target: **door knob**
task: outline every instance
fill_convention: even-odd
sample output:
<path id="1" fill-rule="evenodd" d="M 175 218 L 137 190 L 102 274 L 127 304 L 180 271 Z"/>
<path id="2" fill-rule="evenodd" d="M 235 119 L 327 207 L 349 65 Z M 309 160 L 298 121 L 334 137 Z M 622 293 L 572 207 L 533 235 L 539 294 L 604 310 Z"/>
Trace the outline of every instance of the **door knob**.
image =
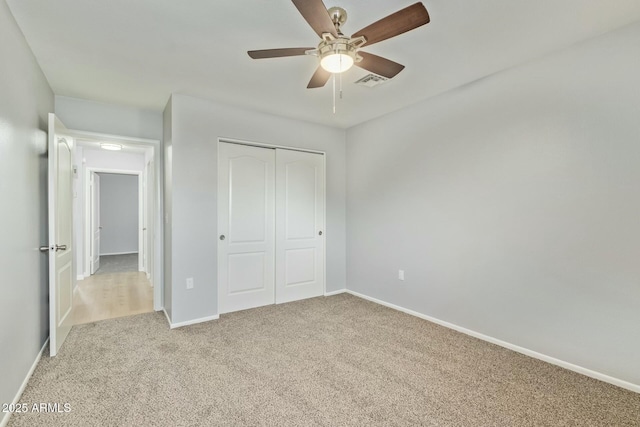
<path id="1" fill-rule="evenodd" d="M 39 249 L 40 252 L 48 252 L 51 248 L 48 246 L 41 246 Z"/>
<path id="2" fill-rule="evenodd" d="M 55 245 L 55 250 L 56 252 L 62 250 L 62 251 L 66 251 L 67 249 L 67 245 Z"/>
<path id="3" fill-rule="evenodd" d="M 225 240 L 226 236 L 225 238 L 225 235 L 220 235 L 220 240 Z"/>
<path id="4" fill-rule="evenodd" d="M 323 232 L 321 231 L 320 230 L 318 234 L 321 236 L 323 235 Z"/>

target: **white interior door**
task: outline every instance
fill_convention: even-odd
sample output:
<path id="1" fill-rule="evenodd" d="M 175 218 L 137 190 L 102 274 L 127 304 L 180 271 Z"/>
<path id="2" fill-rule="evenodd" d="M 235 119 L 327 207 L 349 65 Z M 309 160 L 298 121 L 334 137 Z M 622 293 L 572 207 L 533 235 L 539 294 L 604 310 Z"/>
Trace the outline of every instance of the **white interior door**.
<path id="1" fill-rule="evenodd" d="M 102 228 L 100 224 L 100 175 L 94 172 L 91 172 L 90 184 L 91 194 L 91 228 L 92 232 L 91 249 L 91 274 L 94 274 L 100 268 L 100 250 L 101 230 Z"/>
<path id="2" fill-rule="evenodd" d="M 281 149 L 276 149 L 276 304 L 324 295 L 324 202 L 325 198 L 324 155 Z"/>
<path id="3" fill-rule="evenodd" d="M 50 356 L 56 356 L 72 326 L 73 289 L 74 285 L 73 268 L 72 209 L 73 201 L 72 194 L 73 170 L 72 139 L 66 135 L 66 129 L 54 114 L 50 113 L 48 127 L 48 177 L 49 183 L 48 208 L 49 236 L 49 301 L 50 323 Z"/>
<path id="4" fill-rule="evenodd" d="M 220 142 L 219 152 L 218 215 L 218 229 L 220 234 L 218 242 L 219 313 L 224 313 L 275 303 L 274 281 L 275 251 L 275 170 L 275 150 Z"/>

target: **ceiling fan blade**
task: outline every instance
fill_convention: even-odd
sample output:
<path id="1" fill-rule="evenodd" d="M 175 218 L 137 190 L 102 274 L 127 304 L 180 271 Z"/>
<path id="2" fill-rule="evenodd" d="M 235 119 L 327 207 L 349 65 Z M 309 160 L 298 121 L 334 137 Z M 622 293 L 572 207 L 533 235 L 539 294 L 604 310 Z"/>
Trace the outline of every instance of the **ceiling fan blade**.
<path id="1" fill-rule="evenodd" d="M 367 39 L 366 45 L 370 45 L 404 33 L 431 22 L 425 6 L 419 2 L 392 14 L 366 27 L 352 35 L 352 38 L 363 36 Z"/>
<path id="2" fill-rule="evenodd" d="M 294 56 L 298 56 L 305 55 L 305 52 L 311 50 L 316 49 L 312 47 L 310 48 L 292 48 L 270 49 L 249 51 L 247 52 L 250 57 L 254 59 L 261 59 Z"/>
<path id="3" fill-rule="evenodd" d="M 325 70 L 319 65 L 308 84 L 307 88 L 316 88 L 323 87 L 331 77 L 331 73 Z"/>
<path id="4" fill-rule="evenodd" d="M 337 38 L 338 36 L 337 32 L 332 20 L 329 15 L 325 6 L 321 0 L 291 0 L 304 18 L 320 38 L 323 33 L 330 33 Z"/>
<path id="5" fill-rule="evenodd" d="M 356 62 L 354 65 L 384 77 L 388 78 L 392 78 L 405 68 L 405 66 L 382 57 L 365 52 L 359 51 L 358 54 L 363 58 L 361 62 Z"/>

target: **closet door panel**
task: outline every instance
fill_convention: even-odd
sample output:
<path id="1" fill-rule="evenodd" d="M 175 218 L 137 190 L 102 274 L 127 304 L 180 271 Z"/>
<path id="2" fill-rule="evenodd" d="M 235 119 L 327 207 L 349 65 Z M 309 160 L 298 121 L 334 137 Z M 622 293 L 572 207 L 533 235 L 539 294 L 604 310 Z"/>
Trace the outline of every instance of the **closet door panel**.
<path id="1" fill-rule="evenodd" d="M 276 153 L 276 304 L 323 295 L 324 285 L 324 156 L 320 154 L 278 149 Z"/>
<path id="2" fill-rule="evenodd" d="M 220 143 L 219 154 L 218 207 L 218 228 L 220 236 L 218 241 L 219 281 L 218 290 L 220 314 L 275 303 L 274 277 L 275 251 L 275 150 L 228 143 Z"/>

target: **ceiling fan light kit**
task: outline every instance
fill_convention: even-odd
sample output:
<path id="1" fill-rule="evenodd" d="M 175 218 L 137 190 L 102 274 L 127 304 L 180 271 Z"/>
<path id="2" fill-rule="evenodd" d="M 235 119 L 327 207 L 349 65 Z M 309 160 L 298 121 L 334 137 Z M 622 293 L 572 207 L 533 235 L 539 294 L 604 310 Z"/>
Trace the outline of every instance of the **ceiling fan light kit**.
<path id="1" fill-rule="evenodd" d="M 350 39 L 343 36 L 335 38 L 329 33 L 323 33 L 323 40 L 319 45 L 317 49 L 308 51 L 307 54 L 316 55 L 320 58 L 320 66 L 330 73 L 341 73 L 349 69 L 357 62 L 361 61 L 362 57 L 357 54 L 357 50 L 365 41 L 364 37 L 360 37 L 356 39 Z"/>
<path id="2" fill-rule="evenodd" d="M 341 73 L 348 70 L 352 67 L 354 63 L 354 57 L 347 52 L 342 52 L 338 51 L 338 52 L 326 55 L 322 58 L 320 63 L 323 68 L 327 71 L 331 73 Z"/>
<path id="3" fill-rule="evenodd" d="M 348 37 L 341 32 L 341 26 L 347 21 L 347 14 L 345 10 L 339 7 L 333 7 L 327 10 L 322 0 L 291 0 L 303 17 L 321 39 L 317 48 L 288 48 L 248 51 L 248 55 L 254 59 L 260 59 L 293 56 L 311 55 L 319 57 L 319 65 L 306 88 L 314 88 L 323 87 L 333 75 L 342 73 L 350 69 L 354 65 L 390 80 L 404 68 L 404 66 L 382 57 L 359 51 L 363 47 L 397 36 L 426 24 L 430 21 L 429 15 L 424 5 L 419 2 L 398 11 L 368 26 Z"/>

